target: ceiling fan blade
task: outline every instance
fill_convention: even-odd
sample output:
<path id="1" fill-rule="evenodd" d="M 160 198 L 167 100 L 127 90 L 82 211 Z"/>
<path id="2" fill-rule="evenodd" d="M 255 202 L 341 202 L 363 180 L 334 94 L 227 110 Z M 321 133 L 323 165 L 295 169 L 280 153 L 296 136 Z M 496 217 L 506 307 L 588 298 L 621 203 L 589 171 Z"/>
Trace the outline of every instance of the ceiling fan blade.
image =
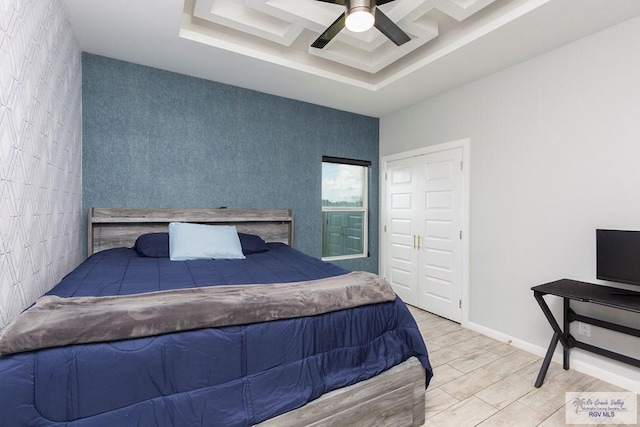
<path id="1" fill-rule="evenodd" d="M 399 46 L 411 40 L 411 38 L 398 26 L 379 9 L 377 7 L 375 10 L 375 22 L 374 26 L 388 38 L 394 43 Z"/>
<path id="2" fill-rule="evenodd" d="M 377 0 L 376 3 L 377 6 L 383 5 L 390 2 L 394 1 L 396 0 Z M 325 0 L 321 0 L 319 1 L 323 1 Z"/>
<path id="3" fill-rule="evenodd" d="M 342 5 L 346 5 L 346 0 L 316 0 L 318 1 L 322 1 L 322 2 L 335 4 Z M 385 0 L 388 1 L 394 1 L 392 0 Z"/>
<path id="4" fill-rule="evenodd" d="M 325 47 L 345 26 L 345 20 L 346 18 L 344 13 L 342 13 L 335 22 L 328 27 L 325 32 L 321 34 L 319 38 L 315 40 L 311 46 L 317 48 L 321 49 Z"/>

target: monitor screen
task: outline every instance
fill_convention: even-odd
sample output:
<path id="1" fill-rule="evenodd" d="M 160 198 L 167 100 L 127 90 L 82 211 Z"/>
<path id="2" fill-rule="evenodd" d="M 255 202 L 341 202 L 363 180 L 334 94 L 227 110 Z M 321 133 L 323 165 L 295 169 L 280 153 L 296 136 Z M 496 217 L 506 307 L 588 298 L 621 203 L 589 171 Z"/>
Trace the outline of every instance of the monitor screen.
<path id="1" fill-rule="evenodd" d="M 636 285 L 640 285 L 640 231 L 608 230 L 596 229 L 597 277 L 598 279 Z"/>

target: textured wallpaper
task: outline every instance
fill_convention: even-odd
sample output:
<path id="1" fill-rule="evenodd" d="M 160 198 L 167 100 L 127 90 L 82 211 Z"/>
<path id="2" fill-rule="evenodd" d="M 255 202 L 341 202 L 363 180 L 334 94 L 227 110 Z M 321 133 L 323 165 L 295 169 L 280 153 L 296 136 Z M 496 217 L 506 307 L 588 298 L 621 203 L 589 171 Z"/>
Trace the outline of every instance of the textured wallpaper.
<path id="1" fill-rule="evenodd" d="M 0 329 L 54 285 L 81 261 L 81 228 L 84 222 L 81 216 L 81 53 L 58 0 L 0 0 Z"/>
<path id="2" fill-rule="evenodd" d="M 369 258 L 339 263 L 347 268 L 377 271 L 378 219 L 378 119 L 332 109 L 85 53 L 83 59 L 83 211 L 91 206 L 110 207 L 171 207 L 292 208 L 295 216 L 294 247 L 314 256 L 321 256 L 321 165 L 322 155 L 371 160 L 370 223 Z"/>

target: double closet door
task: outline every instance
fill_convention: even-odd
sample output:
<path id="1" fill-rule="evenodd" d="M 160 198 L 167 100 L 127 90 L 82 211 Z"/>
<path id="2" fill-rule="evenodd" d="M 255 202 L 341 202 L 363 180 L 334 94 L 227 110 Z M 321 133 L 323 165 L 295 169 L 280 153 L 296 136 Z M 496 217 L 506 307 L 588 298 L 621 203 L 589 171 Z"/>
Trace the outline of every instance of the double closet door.
<path id="1" fill-rule="evenodd" d="M 384 237 L 385 241 L 385 276 L 399 296 L 407 303 L 455 321 L 461 322 L 462 250 L 462 147 L 449 150 L 387 162 L 385 176 L 386 196 Z"/>

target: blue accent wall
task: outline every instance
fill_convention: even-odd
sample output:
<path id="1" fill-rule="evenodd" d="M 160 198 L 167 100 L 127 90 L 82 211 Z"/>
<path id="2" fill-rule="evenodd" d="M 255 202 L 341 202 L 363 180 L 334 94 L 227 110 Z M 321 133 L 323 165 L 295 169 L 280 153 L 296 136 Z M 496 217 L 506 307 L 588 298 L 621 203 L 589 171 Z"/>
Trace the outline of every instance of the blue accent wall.
<path id="1" fill-rule="evenodd" d="M 322 155 L 371 160 L 369 246 L 370 258 L 335 262 L 349 269 L 378 272 L 378 233 L 379 119 L 346 112 L 90 54 L 83 53 L 83 212 L 92 206 L 107 207 L 170 207 L 289 208 L 295 211 L 294 247 L 318 258 L 321 254 L 321 165 Z"/>

